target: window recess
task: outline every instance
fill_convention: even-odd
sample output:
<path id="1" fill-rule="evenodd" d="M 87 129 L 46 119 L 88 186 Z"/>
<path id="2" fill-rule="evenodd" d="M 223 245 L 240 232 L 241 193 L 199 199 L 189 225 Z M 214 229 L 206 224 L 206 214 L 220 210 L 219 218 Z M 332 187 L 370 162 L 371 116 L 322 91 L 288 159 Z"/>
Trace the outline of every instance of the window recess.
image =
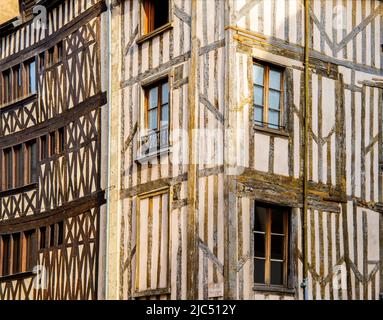
<path id="1" fill-rule="evenodd" d="M 254 211 L 254 226 L 253 230 L 254 242 L 254 284 L 269 287 L 287 287 L 288 283 L 289 241 L 289 212 L 287 208 L 273 207 L 260 204 L 256 204 Z"/>

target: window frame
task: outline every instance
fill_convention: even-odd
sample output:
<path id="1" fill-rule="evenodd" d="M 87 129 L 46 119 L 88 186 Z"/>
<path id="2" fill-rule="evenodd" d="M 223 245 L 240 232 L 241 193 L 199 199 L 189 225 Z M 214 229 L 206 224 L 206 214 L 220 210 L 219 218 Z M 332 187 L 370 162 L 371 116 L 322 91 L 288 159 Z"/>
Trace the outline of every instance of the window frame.
<path id="1" fill-rule="evenodd" d="M 262 128 L 271 130 L 282 131 L 282 132 L 286 130 L 285 115 L 285 96 L 286 90 L 285 85 L 285 78 L 286 68 L 278 65 L 256 59 L 253 59 L 252 70 L 252 88 L 253 92 L 252 96 L 253 102 L 253 121 L 254 125 L 258 128 Z M 254 66 L 259 66 L 264 69 L 263 82 L 263 119 L 262 123 L 255 120 L 255 111 L 256 107 L 254 94 L 254 90 L 255 86 L 260 86 L 254 83 Z M 278 91 L 280 94 L 280 100 L 279 121 L 278 128 L 274 128 L 274 124 L 269 123 L 269 112 L 270 108 L 269 103 L 269 96 L 270 90 Z M 279 72 L 281 76 L 280 85 L 280 90 L 270 89 L 270 71 L 274 71 L 272 70 Z"/>
<path id="2" fill-rule="evenodd" d="M 35 166 L 34 168 L 35 180 L 38 180 L 38 148 L 36 138 L 28 141 L 8 147 L 0 150 L 1 156 L 1 170 L 2 175 L 0 176 L 1 184 L 1 191 L 10 191 L 25 187 L 37 182 L 31 179 L 33 171 L 32 160 L 32 156 L 30 148 L 31 145 L 35 144 Z"/>
<path id="3" fill-rule="evenodd" d="M 154 130 L 149 128 L 149 111 L 151 110 L 149 104 L 150 104 L 150 100 L 149 96 L 152 89 L 156 88 L 158 89 L 157 98 L 157 105 L 155 109 L 157 110 L 157 126 L 155 131 L 159 131 L 161 128 L 161 113 L 163 105 L 162 88 L 166 83 L 168 87 L 168 122 L 167 126 L 170 127 L 170 84 L 168 78 L 164 78 L 149 84 L 151 85 L 144 86 L 144 107 L 145 127 L 146 131 Z"/>
<path id="4" fill-rule="evenodd" d="M 290 221 L 291 217 L 291 209 L 287 207 L 283 207 L 279 206 L 256 202 L 254 206 L 253 214 L 254 216 L 254 222 L 252 227 L 253 245 L 253 262 L 254 266 L 253 285 L 258 288 L 271 289 L 284 289 L 289 288 L 289 279 L 291 271 L 290 268 L 291 253 L 290 251 L 291 225 Z M 283 247 L 283 260 L 271 258 L 271 236 L 276 233 L 271 232 L 272 210 L 276 209 L 279 210 L 283 215 L 284 232 L 283 234 L 284 238 Z M 265 239 L 265 257 L 257 257 L 255 254 L 256 245 L 255 234 L 263 232 L 255 230 L 255 222 L 256 208 L 259 207 L 266 209 L 267 218 L 266 225 L 266 229 L 264 233 Z M 283 284 L 271 284 L 271 261 L 282 262 L 283 264 Z M 256 282 L 255 275 L 256 271 L 255 264 L 255 259 L 264 259 L 264 283 Z M 276 235 L 282 235 L 281 233 Z"/>

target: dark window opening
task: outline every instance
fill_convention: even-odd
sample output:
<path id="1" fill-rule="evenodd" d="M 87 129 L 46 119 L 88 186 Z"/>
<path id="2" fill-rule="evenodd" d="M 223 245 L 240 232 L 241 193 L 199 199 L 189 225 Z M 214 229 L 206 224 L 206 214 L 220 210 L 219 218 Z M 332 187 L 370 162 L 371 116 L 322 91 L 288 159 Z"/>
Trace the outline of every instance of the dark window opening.
<path id="1" fill-rule="evenodd" d="M 40 159 L 43 160 L 47 158 L 48 156 L 48 149 L 47 140 L 47 136 L 43 136 L 41 137 L 40 138 Z"/>
<path id="2" fill-rule="evenodd" d="M 3 171 L 4 171 L 3 189 L 12 189 L 13 187 L 13 154 L 12 149 L 8 149 L 4 151 L 4 167 Z"/>
<path id="3" fill-rule="evenodd" d="M 20 234 L 18 233 L 12 235 L 13 244 L 13 248 L 12 255 L 13 253 L 12 272 L 13 274 L 21 272 L 21 251 Z"/>
<path id="4" fill-rule="evenodd" d="M 144 33 L 146 34 L 151 32 L 168 23 L 169 21 L 169 1 L 144 0 L 143 4 L 144 12 L 144 18 L 143 16 L 144 24 Z"/>
<path id="5" fill-rule="evenodd" d="M 33 141 L 28 143 L 27 146 L 27 174 L 28 183 L 33 183 L 37 182 L 37 145 L 36 140 Z"/>
<path id="6" fill-rule="evenodd" d="M 60 154 L 64 151 L 65 145 L 65 133 L 64 128 L 60 128 L 58 131 L 58 153 Z"/>
<path id="7" fill-rule="evenodd" d="M 2 243 L 2 251 L 2 270 L 1 275 L 4 276 L 9 275 L 10 271 L 10 261 L 11 249 L 11 245 L 10 236 L 8 235 L 4 235 L 1 237 Z"/>
<path id="8" fill-rule="evenodd" d="M 64 225 L 63 221 L 62 221 L 57 224 L 58 232 L 58 245 L 62 245 L 63 244 L 64 234 Z"/>
<path id="9" fill-rule="evenodd" d="M 50 247 L 54 247 L 55 245 L 55 226 L 53 223 L 50 227 Z"/>
<path id="10" fill-rule="evenodd" d="M 46 247 L 46 242 L 47 238 L 46 236 L 47 232 L 47 228 L 44 226 L 45 227 L 40 227 L 40 241 L 39 248 L 41 249 L 45 249 Z"/>
<path id="11" fill-rule="evenodd" d="M 24 163 L 22 149 L 22 145 L 20 145 L 15 147 L 14 148 L 15 168 L 15 180 L 16 184 L 15 187 L 19 187 L 24 185 Z"/>
<path id="12" fill-rule="evenodd" d="M 288 252 L 289 218 L 288 209 L 284 208 L 263 206 L 264 205 L 256 205 L 254 212 L 254 283 L 269 286 L 287 286 L 288 266 Z"/>
<path id="13" fill-rule="evenodd" d="M 50 148 L 49 149 L 49 156 L 55 155 L 56 153 L 56 136 L 55 132 L 51 132 L 49 135 Z"/>

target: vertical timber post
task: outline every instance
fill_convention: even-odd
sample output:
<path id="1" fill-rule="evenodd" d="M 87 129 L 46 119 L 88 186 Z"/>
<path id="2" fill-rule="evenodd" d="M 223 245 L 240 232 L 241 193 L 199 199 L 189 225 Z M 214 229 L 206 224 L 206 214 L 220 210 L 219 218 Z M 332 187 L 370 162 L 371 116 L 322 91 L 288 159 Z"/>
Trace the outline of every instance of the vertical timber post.
<path id="1" fill-rule="evenodd" d="M 195 133 L 196 121 L 197 97 L 196 99 L 197 91 L 198 53 L 197 22 L 197 0 L 191 0 L 191 49 L 190 72 L 188 91 L 189 112 L 188 135 L 189 156 L 188 171 L 188 208 L 187 231 L 187 246 L 188 250 L 187 255 L 187 299 L 197 299 L 198 291 L 198 265 L 197 228 L 197 179 L 196 148 Z"/>
<path id="2" fill-rule="evenodd" d="M 308 114 L 309 108 L 309 73 L 310 35 L 310 27 L 309 6 L 310 0 L 305 0 L 304 4 L 305 8 L 305 52 L 304 56 L 305 58 L 304 65 L 305 87 L 305 99 L 304 122 L 304 161 L 303 184 L 303 281 L 301 285 L 303 292 L 304 299 L 308 300 L 308 240 L 307 228 L 308 220 L 307 222 L 308 204 L 307 198 L 308 192 L 308 140 L 309 118 Z"/>

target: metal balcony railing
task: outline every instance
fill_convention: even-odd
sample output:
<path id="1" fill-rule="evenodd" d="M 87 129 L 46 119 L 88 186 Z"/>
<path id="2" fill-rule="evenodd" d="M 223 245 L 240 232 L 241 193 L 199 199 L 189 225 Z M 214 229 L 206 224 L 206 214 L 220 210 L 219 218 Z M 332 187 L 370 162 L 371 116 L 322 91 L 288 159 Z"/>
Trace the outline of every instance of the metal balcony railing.
<path id="1" fill-rule="evenodd" d="M 141 152 L 141 156 L 145 156 L 159 151 L 168 147 L 169 145 L 169 129 L 168 125 L 162 127 L 158 130 L 152 131 L 147 135 L 141 137 L 141 149 L 140 147 Z"/>

